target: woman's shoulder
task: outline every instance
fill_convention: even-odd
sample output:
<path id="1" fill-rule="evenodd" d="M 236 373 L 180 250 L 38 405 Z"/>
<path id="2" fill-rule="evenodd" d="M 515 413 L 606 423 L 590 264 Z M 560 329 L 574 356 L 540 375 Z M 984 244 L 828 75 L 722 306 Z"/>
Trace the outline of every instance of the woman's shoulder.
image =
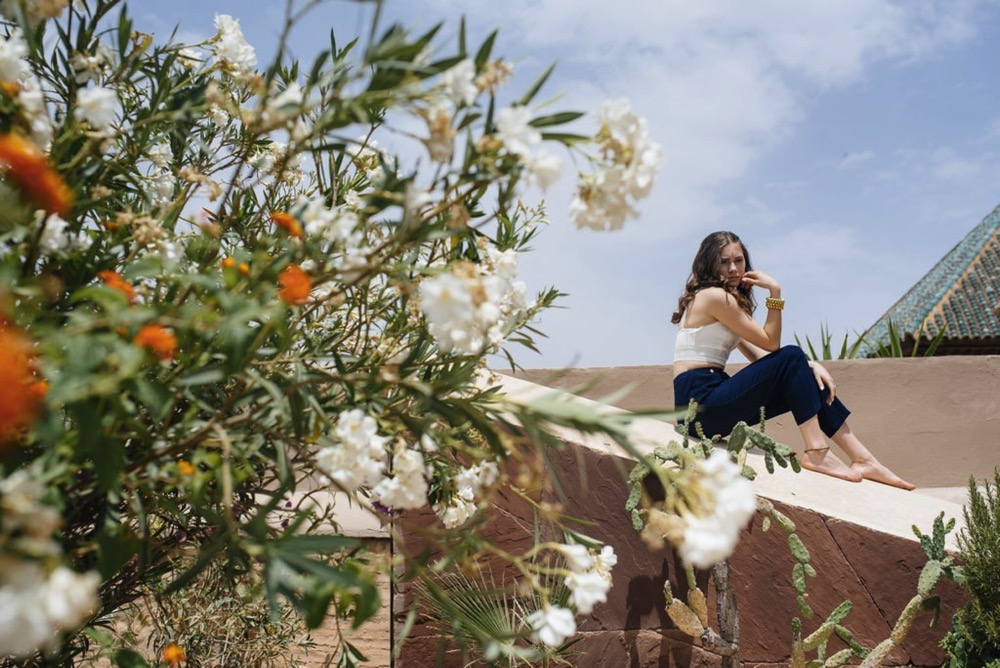
<path id="1" fill-rule="evenodd" d="M 693 298 L 701 303 L 712 303 L 728 301 L 731 296 L 724 288 L 716 286 L 711 286 L 700 289 Z"/>

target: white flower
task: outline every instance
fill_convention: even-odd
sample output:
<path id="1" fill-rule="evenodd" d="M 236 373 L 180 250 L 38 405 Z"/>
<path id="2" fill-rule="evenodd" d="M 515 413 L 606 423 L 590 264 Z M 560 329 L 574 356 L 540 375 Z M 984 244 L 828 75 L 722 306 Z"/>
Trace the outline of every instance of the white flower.
<path id="1" fill-rule="evenodd" d="M 566 560 L 568 566 L 573 573 L 584 573 L 590 570 L 594 565 L 594 560 L 586 546 L 579 544 L 562 544 L 557 548 Z"/>
<path id="2" fill-rule="evenodd" d="M 372 495 L 384 505 L 391 508 L 419 508 L 427 503 L 426 495 L 428 490 L 428 484 L 424 477 L 425 463 L 422 454 L 416 450 L 404 450 L 393 455 L 393 478 L 385 478 L 372 489 Z"/>
<path id="3" fill-rule="evenodd" d="M 467 487 L 472 489 L 477 498 L 485 494 L 499 478 L 499 470 L 495 462 L 483 462 L 472 467 L 461 469 L 455 477 L 455 487 L 459 489 Z"/>
<path id="4" fill-rule="evenodd" d="M 315 457 L 317 466 L 329 479 L 346 491 L 353 491 L 362 486 L 376 485 L 383 478 L 386 455 L 385 445 L 386 439 L 378 434 L 376 421 L 359 408 L 341 413 L 334 431 L 334 443 L 319 450 Z"/>
<path id="5" fill-rule="evenodd" d="M 537 153 L 527 157 L 524 162 L 526 180 L 529 185 L 535 185 L 544 191 L 558 181 L 561 175 L 562 167 L 562 161 L 556 156 L 544 153 Z"/>
<path id="6" fill-rule="evenodd" d="M 687 563 L 697 568 L 706 569 L 729 557 L 734 549 L 741 531 L 756 511 L 756 502 L 752 484 L 740 474 L 738 467 L 730 461 L 727 452 L 715 450 L 709 458 L 699 463 L 696 468 L 698 475 L 697 482 L 710 500 L 707 508 L 698 508 L 681 515 L 685 525 L 681 542 L 677 547 L 680 556 Z"/>
<path id="7" fill-rule="evenodd" d="M 613 567 L 617 564 L 618 558 L 614 551 L 613 547 L 609 545 L 604 545 L 600 553 L 595 556 L 595 571 L 610 578 L 610 573 Z"/>
<path id="8" fill-rule="evenodd" d="M 582 572 L 584 573 L 574 572 L 569 574 L 565 579 L 566 584 L 570 591 L 569 602 L 582 614 L 591 614 L 594 604 L 606 602 L 607 598 L 607 593 L 611 586 L 610 577 L 606 577 L 595 571 Z"/>
<path id="9" fill-rule="evenodd" d="M 354 232 L 360 221 L 357 215 L 352 211 L 344 207 L 327 208 L 323 197 L 317 197 L 306 202 L 299 215 L 306 233 L 311 237 L 316 236 L 344 243 L 346 245 L 354 239 Z"/>
<path id="10" fill-rule="evenodd" d="M 155 174 L 150 177 L 149 182 L 151 187 L 149 193 L 149 199 L 154 206 L 163 206 L 170 203 L 173 198 L 175 189 L 176 181 L 173 174 L 168 169 L 160 169 Z"/>
<path id="11" fill-rule="evenodd" d="M 269 173 L 273 170 L 275 163 L 275 152 L 268 147 L 267 148 L 257 149 L 255 153 L 250 157 L 249 161 L 252 167 L 256 170 L 263 173 Z"/>
<path id="12" fill-rule="evenodd" d="M 429 331 L 442 351 L 464 354 L 475 354 L 485 349 L 494 349 L 502 343 L 508 323 L 524 309 L 524 284 L 512 279 L 516 268 L 516 254 L 483 249 L 484 261 L 480 264 L 462 261 L 451 264 L 448 271 L 423 280 L 418 291 L 420 308 L 427 319 Z"/>
<path id="13" fill-rule="evenodd" d="M 192 70 L 198 67 L 201 63 L 203 59 L 201 53 L 193 48 L 185 46 L 178 50 L 177 55 L 177 62 L 181 64 L 185 69 Z"/>
<path id="14" fill-rule="evenodd" d="M 541 142 L 541 133 L 530 125 L 531 117 L 530 111 L 525 106 L 512 106 L 499 110 L 496 120 L 497 135 L 509 152 L 525 157 L 530 152 L 531 148 Z"/>
<path id="15" fill-rule="evenodd" d="M 261 114 L 261 122 L 266 127 L 274 127 L 301 114 L 304 101 L 304 94 L 298 83 L 292 81 L 284 90 L 268 99 Z"/>
<path id="16" fill-rule="evenodd" d="M 571 610 L 556 606 L 546 606 L 534 612 L 525 619 L 532 632 L 531 637 L 534 642 L 539 642 L 550 647 L 559 647 L 576 632 L 576 624 L 574 616 Z"/>
<path id="17" fill-rule="evenodd" d="M 151 162 L 158 167 L 166 167 L 173 158 L 173 153 L 169 141 L 165 138 L 160 138 L 149 148 L 148 156 Z"/>
<path id="18" fill-rule="evenodd" d="M 207 115 L 211 122 L 220 127 L 226 127 L 231 121 L 230 114 L 222 107 L 216 104 L 212 104 L 207 111 Z"/>
<path id="19" fill-rule="evenodd" d="M 25 59 L 28 53 L 28 47 L 19 28 L 13 28 L 10 35 L 5 38 L 0 35 L 0 81 L 17 81 L 30 72 Z"/>
<path id="20" fill-rule="evenodd" d="M 77 84 L 84 85 L 92 80 L 96 80 L 101 70 L 101 61 L 97 56 L 82 52 L 74 52 L 70 60 L 70 64 L 75 74 L 75 80 Z"/>
<path id="21" fill-rule="evenodd" d="M 61 522 L 61 517 L 55 509 L 40 502 L 45 491 L 44 485 L 24 469 L 20 469 L 0 481 L 0 524 L 4 533 L 11 535 L 19 534 L 18 538 L 11 539 L 11 545 L 16 545 L 19 549 L 35 554 L 59 554 L 59 545 L 51 538 Z"/>
<path id="22" fill-rule="evenodd" d="M 44 96 L 39 81 L 32 75 L 23 81 L 18 97 L 23 113 L 30 121 L 32 139 L 40 146 L 46 147 L 52 139 L 52 126 L 47 113 Z"/>
<path id="23" fill-rule="evenodd" d="M 475 513 L 476 507 L 474 494 L 472 488 L 466 487 L 456 492 L 447 506 L 436 506 L 435 510 L 442 520 L 445 527 L 450 529 L 458 527 L 466 523 L 471 516 Z"/>
<path id="24" fill-rule="evenodd" d="M 238 74 L 250 74 L 257 62 L 254 48 L 248 44 L 244 38 L 238 21 L 227 15 L 216 15 L 214 24 L 218 31 L 214 48 L 214 55 L 220 62 L 224 69 L 231 70 Z"/>
<path id="25" fill-rule="evenodd" d="M 97 588 L 100 582 L 100 576 L 95 572 L 79 574 L 64 566 L 60 566 L 53 571 L 46 584 L 39 602 L 52 624 L 61 629 L 73 629 L 80 625 L 99 605 L 99 599 L 97 595 Z"/>
<path id="26" fill-rule="evenodd" d="M 632 202 L 649 194 L 662 158 L 660 146 L 649 139 L 645 120 L 633 113 L 625 100 L 606 101 L 599 112 L 601 128 L 596 138 L 601 149 L 602 157 L 594 173 L 582 174 L 577 194 L 571 205 L 570 214 L 578 227 L 602 230 L 615 230 L 622 227 L 626 218 L 638 216 Z"/>
<path id="27" fill-rule="evenodd" d="M 184 248 L 183 244 L 176 240 L 172 241 L 164 239 L 159 241 L 155 249 L 158 253 L 162 261 L 166 264 L 177 264 L 184 256 Z"/>
<path id="28" fill-rule="evenodd" d="M 58 566 L 47 579 L 40 563 L 0 556 L 0 655 L 26 656 L 53 647 L 60 632 L 74 630 L 96 609 L 99 602 L 96 590 L 101 578 L 95 572 L 80 575 L 63 566 Z"/>
<path id="29" fill-rule="evenodd" d="M 44 575 L 38 563 L 0 556 L 0 655 L 27 656 L 55 639 L 54 629 L 45 615 L 45 610 L 38 603 L 44 584 Z"/>
<path id="30" fill-rule="evenodd" d="M 78 105 L 76 111 L 78 117 L 88 123 L 96 132 L 106 132 L 114 121 L 117 104 L 117 97 L 113 90 L 98 86 L 81 90 L 78 95 Z"/>
<path id="31" fill-rule="evenodd" d="M 74 244 L 73 239 L 67 231 L 68 227 L 68 223 L 56 214 L 52 214 L 44 221 L 44 228 L 39 243 L 40 249 L 49 255 L 54 255 L 70 249 Z"/>
<path id="32" fill-rule="evenodd" d="M 446 71 L 442 75 L 442 85 L 444 89 L 444 93 L 456 106 L 460 104 L 470 105 L 474 103 L 479 91 L 475 83 L 475 63 L 470 59 L 465 59 Z"/>
<path id="33" fill-rule="evenodd" d="M 0 13 L 12 21 L 18 21 L 18 14 L 14 6 L 19 5 L 23 10 L 29 24 L 33 26 L 40 21 L 59 16 L 68 4 L 68 0 L 0 0 Z"/>

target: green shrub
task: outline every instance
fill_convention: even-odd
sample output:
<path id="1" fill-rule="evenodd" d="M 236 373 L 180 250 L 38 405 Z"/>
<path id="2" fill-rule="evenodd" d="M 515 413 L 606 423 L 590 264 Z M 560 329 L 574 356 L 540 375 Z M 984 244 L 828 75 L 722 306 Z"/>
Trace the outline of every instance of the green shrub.
<path id="1" fill-rule="evenodd" d="M 969 500 L 964 510 L 965 527 L 958 537 L 963 562 L 960 581 L 968 592 L 971 601 L 953 618 L 953 630 L 941 643 L 948 655 L 947 666 L 1000 666 L 1000 470 L 995 470 L 993 483 L 987 482 L 983 491 L 978 488 L 975 479 L 969 478 Z"/>

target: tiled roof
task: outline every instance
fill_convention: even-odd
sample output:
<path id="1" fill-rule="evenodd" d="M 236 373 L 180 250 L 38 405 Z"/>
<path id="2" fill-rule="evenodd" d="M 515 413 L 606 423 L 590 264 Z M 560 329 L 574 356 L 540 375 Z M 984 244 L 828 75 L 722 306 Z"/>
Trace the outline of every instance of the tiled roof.
<path id="1" fill-rule="evenodd" d="M 946 343 L 963 343 L 980 346 L 984 339 L 995 339 L 1000 345 L 1000 314 L 996 311 L 1000 303 L 1000 206 L 998 206 L 945 256 L 872 326 L 863 335 L 868 344 L 859 351 L 861 355 L 873 353 L 879 343 L 888 344 L 888 322 L 891 318 L 899 334 L 923 332 L 926 339 L 945 329 L 942 353 Z"/>

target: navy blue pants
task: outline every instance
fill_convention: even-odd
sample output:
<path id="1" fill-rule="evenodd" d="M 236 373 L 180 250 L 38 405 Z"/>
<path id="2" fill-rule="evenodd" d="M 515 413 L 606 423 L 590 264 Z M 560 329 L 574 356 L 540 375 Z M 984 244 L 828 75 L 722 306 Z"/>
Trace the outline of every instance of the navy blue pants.
<path id="1" fill-rule="evenodd" d="M 674 379 L 675 405 L 680 409 L 687 409 L 690 399 L 698 403 L 696 422 L 700 422 L 706 436 L 727 435 L 740 420 L 754 426 L 759 423 L 761 406 L 768 419 L 791 411 L 797 424 L 801 424 L 818 415 L 820 429 L 829 437 L 836 433 L 846 420 L 850 412 L 838 398 L 827 405 L 828 389 L 820 390 L 804 353 L 798 346 L 789 345 L 758 359 L 731 377 L 722 370 L 710 368 L 695 369 L 682 373 Z"/>

